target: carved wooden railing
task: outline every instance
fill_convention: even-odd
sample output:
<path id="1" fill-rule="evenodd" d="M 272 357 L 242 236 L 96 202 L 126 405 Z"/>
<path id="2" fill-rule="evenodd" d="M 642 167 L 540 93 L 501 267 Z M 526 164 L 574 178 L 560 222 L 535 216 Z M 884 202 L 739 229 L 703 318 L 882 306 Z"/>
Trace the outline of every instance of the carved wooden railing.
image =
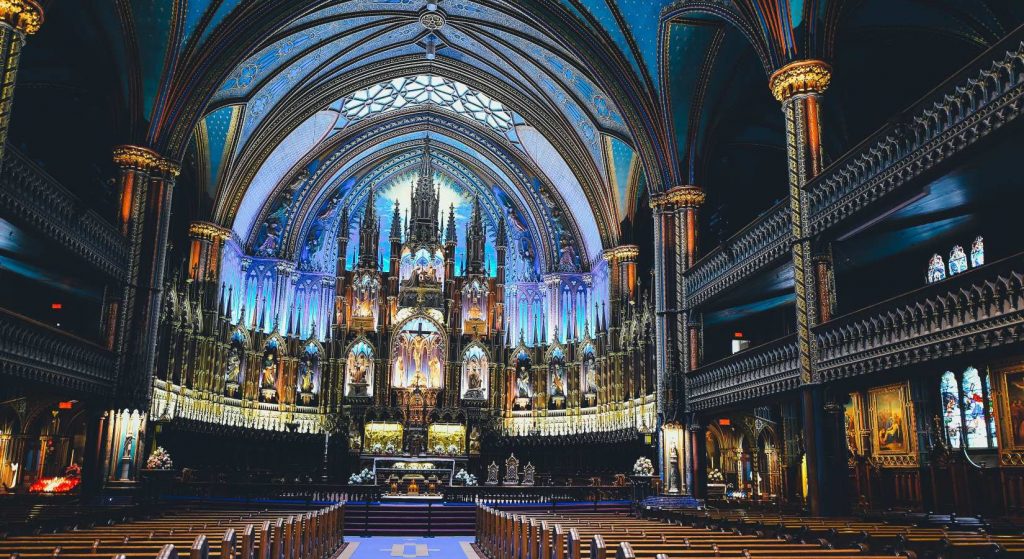
<path id="1" fill-rule="evenodd" d="M 888 194 L 932 168 L 938 163 L 965 150 L 1016 119 L 1024 112 L 1024 26 L 1013 32 L 922 98 L 892 123 L 879 130 L 828 167 L 809 184 L 811 226 L 809 234 L 816 235 L 835 226 L 866 207 L 877 203 Z"/>
<path id="2" fill-rule="evenodd" d="M 813 331 L 818 346 L 817 375 L 820 380 L 827 381 L 889 369 L 1017 342 L 1024 338 L 1024 252 L 963 273 L 840 317 L 818 326 Z"/>
<path id="3" fill-rule="evenodd" d="M 108 394 L 112 388 L 115 378 L 115 362 L 113 353 L 103 347 L 33 320 L 0 308 L 0 373 L 69 388 L 100 394 Z"/>
<path id="4" fill-rule="evenodd" d="M 687 296 L 687 306 L 696 307 L 721 292 L 760 271 L 788 254 L 791 236 L 790 214 L 787 200 L 777 204 L 694 264 L 684 277 Z"/>
<path id="5" fill-rule="evenodd" d="M 12 146 L 8 145 L 5 152 L 2 171 L 0 175 L 0 209 L 28 223 L 46 237 L 61 245 L 113 279 L 123 279 L 127 252 L 124 239 L 114 226 L 93 211 L 87 209 L 81 201 L 41 168 Z"/>
<path id="6" fill-rule="evenodd" d="M 753 398 L 769 396 L 796 388 L 799 383 L 798 354 L 795 335 L 791 335 L 745 350 L 699 368 L 689 374 L 686 379 L 688 409 L 699 411 Z"/>
<path id="7" fill-rule="evenodd" d="M 808 184 L 810 203 L 810 235 L 818 235 L 831 229 L 942 162 L 962 152 L 1020 116 L 1024 110 L 1024 31 L 1024 27 L 1016 30 L 930 92 L 896 118 L 833 162 Z M 791 236 L 787 201 L 774 206 L 720 246 L 702 258 L 685 275 L 687 307 L 696 307 L 763 269 L 786 254 Z"/>

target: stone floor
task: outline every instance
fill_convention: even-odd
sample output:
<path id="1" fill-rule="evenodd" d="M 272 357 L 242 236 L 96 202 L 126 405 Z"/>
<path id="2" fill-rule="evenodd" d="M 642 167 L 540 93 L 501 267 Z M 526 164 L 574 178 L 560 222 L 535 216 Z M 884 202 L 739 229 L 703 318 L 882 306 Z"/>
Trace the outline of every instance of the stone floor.
<path id="1" fill-rule="evenodd" d="M 466 536 L 454 537 L 416 538 L 376 536 L 378 537 L 346 537 L 348 545 L 339 559 L 382 559 L 405 558 L 451 559 L 478 559 L 479 557 L 471 548 L 473 537 Z"/>

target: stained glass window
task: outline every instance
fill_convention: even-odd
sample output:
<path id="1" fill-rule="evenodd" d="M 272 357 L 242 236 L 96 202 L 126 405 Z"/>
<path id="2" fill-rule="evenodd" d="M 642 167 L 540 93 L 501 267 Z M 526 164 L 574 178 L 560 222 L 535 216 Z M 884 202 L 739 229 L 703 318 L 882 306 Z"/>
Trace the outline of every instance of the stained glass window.
<path id="1" fill-rule="evenodd" d="M 959 403 L 959 398 L 956 379 L 953 371 L 948 371 L 942 375 L 940 383 L 940 392 L 941 396 L 943 420 L 949 445 L 953 448 L 960 448 L 961 426 L 961 411 Z"/>
<path id="2" fill-rule="evenodd" d="M 950 276 L 964 272 L 968 269 L 967 258 L 963 248 L 959 245 L 955 245 L 950 254 L 948 266 Z"/>
<path id="3" fill-rule="evenodd" d="M 945 433 L 950 446 L 954 448 L 983 449 L 997 446 L 995 419 L 991 396 L 989 375 L 973 367 L 967 367 L 960 376 L 950 371 L 945 372 L 940 379 L 940 392 Z"/>
<path id="4" fill-rule="evenodd" d="M 945 265 L 942 256 L 938 254 L 934 254 L 929 262 L 927 273 L 927 283 L 933 283 L 945 279 L 946 277 Z"/>
<path id="5" fill-rule="evenodd" d="M 984 241 L 982 236 L 977 236 L 972 243 L 970 258 L 972 267 L 977 267 L 983 265 L 985 261 L 984 246 Z"/>

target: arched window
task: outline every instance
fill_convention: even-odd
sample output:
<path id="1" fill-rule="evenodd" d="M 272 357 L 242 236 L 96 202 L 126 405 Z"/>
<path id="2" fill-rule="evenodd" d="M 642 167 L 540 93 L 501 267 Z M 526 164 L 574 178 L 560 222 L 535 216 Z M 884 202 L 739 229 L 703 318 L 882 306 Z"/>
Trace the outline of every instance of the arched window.
<path id="1" fill-rule="evenodd" d="M 976 367 L 967 367 L 959 377 L 950 370 L 943 374 L 940 381 L 940 391 L 943 409 L 942 410 L 947 440 L 952 448 L 964 446 L 969 449 L 979 449 L 994 448 L 998 445 L 991 396 L 989 374 L 980 372 Z"/>
<path id="2" fill-rule="evenodd" d="M 937 281 L 940 281 L 946 278 L 945 265 L 942 256 L 938 254 L 934 254 L 929 262 L 927 273 L 927 283 L 933 283 Z"/>
<path id="3" fill-rule="evenodd" d="M 970 256 L 972 268 L 984 265 L 985 260 L 984 247 L 984 241 L 982 236 L 977 236 L 972 243 Z"/>
<path id="4" fill-rule="evenodd" d="M 951 251 L 948 264 L 949 274 L 951 276 L 967 271 L 968 268 L 967 257 L 963 248 L 959 245 L 955 245 Z"/>

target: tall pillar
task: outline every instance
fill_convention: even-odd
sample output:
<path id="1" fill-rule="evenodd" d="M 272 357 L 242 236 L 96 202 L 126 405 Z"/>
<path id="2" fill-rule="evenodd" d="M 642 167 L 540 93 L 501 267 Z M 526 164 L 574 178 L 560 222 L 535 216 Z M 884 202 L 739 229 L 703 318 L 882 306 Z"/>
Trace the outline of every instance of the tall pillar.
<path id="1" fill-rule="evenodd" d="M 809 203 L 806 187 L 809 181 L 821 171 L 823 164 L 821 138 L 820 101 L 831 80 L 831 67 L 820 60 L 803 60 L 790 63 L 775 72 L 769 79 L 769 88 L 782 105 L 786 129 L 792 244 L 792 262 L 795 280 L 798 358 L 800 381 L 803 386 L 803 437 L 806 444 L 807 500 L 812 514 L 823 514 L 827 505 L 821 496 L 827 475 L 820 433 L 822 396 L 814 375 L 815 343 L 811 330 L 819 321 L 819 313 L 816 269 L 812 261 L 812 241 L 807 235 L 809 227 Z"/>
<path id="2" fill-rule="evenodd" d="M 655 314 L 656 400 L 659 428 L 671 419 L 681 420 L 685 414 L 684 374 L 697 366 L 697 352 L 691 350 L 691 331 L 689 324 L 683 275 L 696 261 L 698 240 L 697 217 L 699 208 L 706 199 L 705 193 L 698 186 L 682 185 L 652 197 L 651 202 L 655 223 L 655 289 L 654 298 Z M 692 493 L 697 482 L 694 471 L 696 446 L 688 435 L 683 468 L 686 488 Z M 699 348 L 698 330 L 694 328 L 692 339 Z M 660 471 L 664 473 L 670 469 L 661 463 Z M 658 455 L 664 459 L 664 451 Z"/>
<path id="3" fill-rule="evenodd" d="M 13 103 L 15 86 L 21 51 L 27 36 L 36 33 L 44 21 L 43 7 L 36 0 L 5 0 L 0 3 L 0 166 L 2 166 Z"/>
<path id="4" fill-rule="evenodd" d="M 173 189 L 180 166 L 144 147 L 125 145 L 114 148 L 114 162 L 120 168 L 121 205 L 119 220 L 128 244 L 128 259 L 115 349 L 118 354 L 118 407 L 136 409 L 145 413 L 148 409 L 155 363 L 157 336 L 162 298 Z"/>
<path id="5" fill-rule="evenodd" d="M 202 285 L 204 294 L 203 310 L 215 310 L 220 292 L 220 268 L 222 252 L 224 245 L 231 235 L 229 230 L 208 222 L 198 221 L 192 223 L 189 228 L 190 250 L 187 273 L 189 278 L 196 284 Z"/>

